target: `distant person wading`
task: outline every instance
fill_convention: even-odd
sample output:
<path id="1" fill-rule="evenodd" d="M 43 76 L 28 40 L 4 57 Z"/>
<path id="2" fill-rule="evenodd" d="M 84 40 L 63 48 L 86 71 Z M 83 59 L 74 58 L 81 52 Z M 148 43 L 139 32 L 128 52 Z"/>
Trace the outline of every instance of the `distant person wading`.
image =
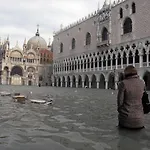
<path id="1" fill-rule="evenodd" d="M 127 128 L 132 129 L 140 129 L 144 127 L 144 116 L 142 102 L 142 98 L 145 87 L 145 83 L 140 79 L 134 66 L 130 65 L 132 66 L 127 66 L 124 71 L 124 76 L 125 78 L 119 83 L 118 87 L 117 104 L 117 108 L 119 115 L 118 114 L 119 127 Z"/>

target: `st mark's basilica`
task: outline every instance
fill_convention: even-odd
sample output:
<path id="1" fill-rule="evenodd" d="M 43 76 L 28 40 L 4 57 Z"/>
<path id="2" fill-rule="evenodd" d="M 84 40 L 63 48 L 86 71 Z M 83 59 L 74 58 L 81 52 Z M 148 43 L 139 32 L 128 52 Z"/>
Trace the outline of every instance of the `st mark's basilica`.
<path id="1" fill-rule="evenodd" d="M 51 85 L 52 66 L 53 56 L 53 52 L 52 54 L 50 40 L 48 46 L 45 40 L 41 37 L 39 32 L 39 28 L 37 28 L 37 31 L 35 35 L 26 42 L 26 38 L 24 41 L 23 46 L 21 49 L 16 42 L 16 47 L 10 48 L 10 44 L 9 37 L 4 41 L 0 43 L 0 80 L 1 84 L 12 85 L 39 85 L 44 86 Z"/>

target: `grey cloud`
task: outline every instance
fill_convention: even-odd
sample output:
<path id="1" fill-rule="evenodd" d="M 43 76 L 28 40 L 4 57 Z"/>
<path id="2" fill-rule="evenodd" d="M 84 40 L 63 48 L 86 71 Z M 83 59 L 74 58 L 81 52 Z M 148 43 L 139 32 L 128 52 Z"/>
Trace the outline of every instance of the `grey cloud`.
<path id="1" fill-rule="evenodd" d="M 81 18 L 97 9 L 97 6 L 98 0 L 45 0 L 15 0 L 9 1 L 11 0 L 6 0 L 0 3 L 0 36 L 5 36 L 9 34 L 10 34 L 13 44 L 11 45 L 15 45 L 14 41 L 16 41 L 18 36 L 18 41 L 21 41 L 18 43 L 21 43 L 24 39 L 25 38 L 23 29 L 24 30 L 29 31 L 26 33 L 30 33 L 32 34 L 27 37 L 33 37 L 36 31 L 36 24 L 40 24 L 40 28 L 41 36 L 44 35 L 44 38 L 48 39 L 48 37 L 52 36 L 54 30 L 56 31 L 60 29 L 60 24 L 62 24 L 65 26 Z M 14 31 L 10 31 L 13 28 L 18 28 L 19 33 L 14 34 Z M 104 0 L 99 0 L 100 3 L 103 4 Z M 4 29 L 6 26 L 5 31 L 1 32 L 1 29 Z M 9 31 L 11 32 L 10 33 L 6 33 Z M 9 28 L 8 30 L 6 29 Z"/>

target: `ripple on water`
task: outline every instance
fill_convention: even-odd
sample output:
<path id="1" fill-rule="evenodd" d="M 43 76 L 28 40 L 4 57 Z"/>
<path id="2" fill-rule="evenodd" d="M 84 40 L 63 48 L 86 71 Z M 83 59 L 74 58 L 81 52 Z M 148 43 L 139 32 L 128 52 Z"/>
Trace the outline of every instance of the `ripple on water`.
<path id="1" fill-rule="evenodd" d="M 50 117 L 52 118 L 60 122 L 60 123 L 73 122 L 76 120 L 67 119 L 65 116 L 61 115 L 56 115 L 58 116 L 54 116 Z"/>

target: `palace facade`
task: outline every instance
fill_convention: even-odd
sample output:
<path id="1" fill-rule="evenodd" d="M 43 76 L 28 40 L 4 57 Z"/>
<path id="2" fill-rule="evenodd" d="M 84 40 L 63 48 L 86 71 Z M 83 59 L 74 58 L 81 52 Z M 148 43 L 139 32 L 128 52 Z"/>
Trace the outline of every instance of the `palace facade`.
<path id="1" fill-rule="evenodd" d="M 54 37 L 53 46 L 53 70 L 52 85 L 60 87 L 87 87 L 92 88 L 113 89 L 117 89 L 117 84 L 121 79 L 123 75 L 122 73 L 124 69 L 127 65 L 133 65 L 137 68 L 140 78 L 144 80 L 148 89 L 150 89 L 150 22 L 150 18 L 149 20 L 150 12 L 150 0 L 121 0 L 110 5 L 106 0 L 102 8 L 77 21 L 55 33 Z"/>
<path id="2" fill-rule="evenodd" d="M 10 48 L 10 43 L 9 38 L 2 43 L 0 43 L 0 80 L 1 84 L 12 85 L 45 85 L 51 85 L 51 78 L 53 69 L 52 68 L 53 54 L 51 50 L 51 46 L 49 42 L 48 46 L 46 42 L 40 35 L 39 30 L 38 28 L 35 36 L 28 40 L 28 42 L 24 41 L 22 50 L 18 45 L 18 42 L 14 48 Z"/>

